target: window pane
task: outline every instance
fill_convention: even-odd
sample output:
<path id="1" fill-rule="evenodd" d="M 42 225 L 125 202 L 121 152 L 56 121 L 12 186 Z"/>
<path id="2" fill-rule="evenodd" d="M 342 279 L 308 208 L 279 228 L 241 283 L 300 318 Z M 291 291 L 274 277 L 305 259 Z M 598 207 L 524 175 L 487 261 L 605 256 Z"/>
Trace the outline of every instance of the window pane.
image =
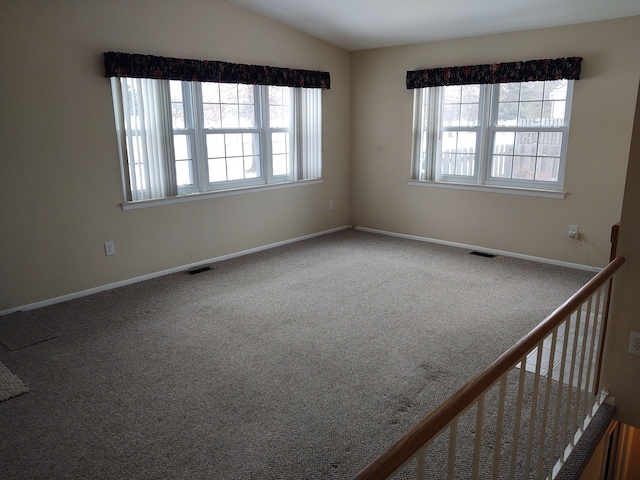
<path id="1" fill-rule="evenodd" d="M 538 126 L 541 124 L 542 110 L 542 102 L 521 102 L 520 105 L 518 120 L 518 125 L 523 126 L 528 126 L 533 125 Z"/>
<path id="2" fill-rule="evenodd" d="M 537 151 L 538 132 L 516 132 L 515 138 L 514 153 L 517 155 L 536 155 Z"/>
<path id="3" fill-rule="evenodd" d="M 537 163 L 537 167 L 536 171 L 535 180 L 540 181 L 558 181 L 559 168 L 560 162 L 560 158 L 558 157 L 555 158 L 551 157 L 547 157 L 543 158 L 538 158 Z"/>
<path id="4" fill-rule="evenodd" d="M 544 82 L 531 82 L 500 84 L 499 89 L 498 109 L 495 122 L 497 126 L 508 126 L 512 125 L 558 127 L 564 125 L 566 106 L 566 98 L 568 85 L 567 80 Z"/>
<path id="5" fill-rule="evenodd" d="M 176 161 L 176 177 L 178 186 L 182 186 L 193 185 L 192 162 L 190 161 Z"/>
<path id="6" fill-rule="evenodd" d="M 479 99 L 480 85 L 466 85 L 464 86 L 445 86 L 444 115 L 443 126 L 477 126 L 479 121 Z"/>
<path id="7" fill-rule="evenodd" d="M 540 132 L 538 136 L 538 141 L 537 156 L 544 156 L 559 157 L 561 153 L 562 141 L 563 134 L 560 132 Z"/>
<path id="8" fill-rule="evenodd" d="M 239 180 L 244 179 L 244 158 L 240 157 L 227 158 L 227 180 Z"/>
<path id="9" fill-rule="evenodd" d="M 214 158 L 225 158 L 225 151 L 224 134 L 209 134 L 206 136 L 207 148 L 207 155 L 209 159 Z"/>
<path id="10" fill-rule="evenodd" d="M 255 124 L 255 109 L 253 104 L 249 105 L 239 105 L 239 124 L 240 128 L 253 128 Z"/>
<path id="11" fill-rule="evenodd" d="M 234 104 L 238 104 L 237 85 L 233 84 L 221 83 L 223 84 L 219 84 L 220 90 L 220 103 Z"/>
<path id="12" fill-rule="evenodd" d="M 204 128 L 210 129 L 217 128 L 255 128 L 256 124 L 256 112 L 254 102 L 254 86 L 250 85 L 245 85 L 210 83 L 202 83 L 203 115 L 203 120 Z"/>
<path id="13" fill-rule="evenodd" d="M 189 151 L 188 139 L 188 135 L 174 135 L 174 146 L 175 160 L 183 160 L 192 159 Z"/>
<path id="14" fill-rule="evenodd" d="M 272 168 L 274 176 L 289 174 L 289 139 L 288 132 L 274 132 L 272 135 Z"/>
<path id="15" fill-rule="evenodd" d="M 490 175 L 494 178 L 512 178 L 512 174 L 513 156 L 499 153 L 492 156 L 492 162 Z"/>
<path id="16" fill-rule="evenodd" d="M 515 136 L 515 132 L 497 132 L 494 137 L 494 141 L 493 150 L 494 153 L 502 153 L 513 154 L 514 150 Z"/>
<path id="17" fill-rule="evenodd" d="M 566 101 L 545 101 L 543 104 L 543 117 L 542 126 L 563 126 L 566 108 Z"/>
<path id="18" fill-rule="evenodd" d="M 567 96 L 568 80 L 562 79 L 563 80 L 549 81 L 544 82 L 544 89 L 545 87 L 544 98 L 546 100 L 566 100 Z"/>
<path id="19" fill-rule="evenodd" d="M 239 112 L 239 108 L 237 104 L 221 104 L 221 118 L 222 128 L 239 128 L 239 118 L 238 120 Z"/>
<path id="20" fill-rule="evenodd" d="M 173 80 L 169 82 L 170 87 L 170 91 L 172 115 L 172 122 L 173 128 L 181 129 L 185 129 L 184 108 L 184 103 L 182 87 L 182 82 Z"/>
<path id="21" fill-rule="evenodd" d="M 260 155 L 257 133 L 220 133 L 220 134 L 207 134 L 207 150 L 209 173 L 209 182 L 215 182 L 255 178 L 261 176 L 260 165 Z"/>
<path id="22" fill-rule="evenodd" d="M 520 101 L 529 101 L 542 100 L 543 98 L 544 86 L 544 82 L 521 82 Z"/>
<path id="23" fill-rule="evenodd" d="M 225 138 L 226 154 L 227 157 L 239 157 L 243 156 L 243 147 L 242 134 L 225 134 Z"/>
<path id="24" fill-rule="evenodd" d="M 272 150 L 273 154 L 281 154 L 288 152 L 287 132 L 274 132 L 272 135 Z"/>
<path id="25" fill-rule="evenodd" d="M 185 129 L 184 109 L 184 105 L 181 103 L 177 103 L 171 102 L 172 114 L 172 125 L 174 129 Z"/>
<path id="26" fill-rule="evenodd" d="M 498 132 L 494 134 L 493 153 L 491 162 L 490 176 L 496 178 L 511 178 L 512 172 L 513 157 L 515 137 L 515 132 Z"/>
<path id="27" fill-rule="evenodd" d="M 221 128 L 221 119 L 220 104 L 203 103 L 203 114 L 204 128 Z"/>
<path id="28" fill-rule="evenodd" d="M 181 81 L 174 80 L 170 80 L 169 84 L 170 88 L 170 94 L 172 102 L 183 102 L 183 98 L 182 83 Z"/>
<path id="29" fill-rule="evenodd" d="M 244 158 L 245 178 L 256 178 L 260 175 L 259 162 L 259 157 L 255 156 L 245 156 Z"/>
<path id="30" fill-rule="evenodd" d="M 219 83 L 206 82 L 202 82 L 202 96 L 203 102 L 208 103 L 220 103 L 219 87 Z"/>
<path id="31" fill-rule="evenodd" d="M 500 84 L 499 91 L 499 102 L 515 102 L 519 101 L 520 97 L 520 83 L 504 83 Z"/>
<path id="32" fill-rule="evenodd" d="M 241 104 L 249 104 L 254 105 L 254 88 L 252 85 L 238 84 L 238 102 Z"/>
<path id="33" fill-rule="evenodd" d="M 442 141 L 441 164 L 441 174 L 446 175 L 454 175 L 473 176 L 475 171 L 475 156 L 476 132 L 444 132 Z"/>
<path id="34" fill-rule="evenodd" d="M 273 155 L 273 176 L 282 176 L 288 174 L 288 155 Z"/>
<path id="35" fill-rule="evenodd" d="M 478 126 L 479 110 L 479 104 L 463 104 L 461 107 L 461 126 Z"/>
<path id="36" fill-rule="evenodd" d="M 516 125 L 518 116 L 518 108 L 519 104 L 516 102 L 507 102 L 503 103 L 499 103 L 498 108 L 497 126 L 511 126 Z"/>
<path id="37" fill-rule="evenodd" d="M 444 105 L 444 112 L 443 125 L 448 127 L 455 126 L 460 126 L 461 106 L 460 104 L 453 104 L 449 105 Z"/>
<path id="38" fill-rule="evenodd" d="M 494 141 L 490 172 L 490 176 L 494 178 L 509 178 L 521 180 L 552 181 L 557 183 L 559 175 L 563 134 L 559 132 L 496 132 L 494 136 Z"/>
<path id="39" fill-rule="evenodd" d="M 480 89 L 480 85 L 465 85 L 461 87 L 461 103 L 478 103 L 479 101 Z"/>
<path id="40" fill-rule="evenodd" d="M 526 157 L 514 157 L 513 166 L 513 173 L 512 178 L 522 180 L 534 180 L 535 176 L 535 169 L 536 161 L 535 157 Z"/>
<path id="41" fill-rule="evenodd" d="M 223 158 L 216 158 L 214 159 L 209 159 L 208 164 L 209 182 L 221 182 L 227 180 L 226 165 L 226 160 Z"/>
<path id="42" fill-rule="evenodd" d="M 445 104 L 455 104 L 461 102 L 461 86 L 445 86 L 444 88 Z"/>
<path id="43" fill-rule="evenodd" d="M 290 89 L 287 87 L 280 87 L 268 86 L 269 96 L 269 126 L 272 128 L 288 128 L 290 123 Z"/>

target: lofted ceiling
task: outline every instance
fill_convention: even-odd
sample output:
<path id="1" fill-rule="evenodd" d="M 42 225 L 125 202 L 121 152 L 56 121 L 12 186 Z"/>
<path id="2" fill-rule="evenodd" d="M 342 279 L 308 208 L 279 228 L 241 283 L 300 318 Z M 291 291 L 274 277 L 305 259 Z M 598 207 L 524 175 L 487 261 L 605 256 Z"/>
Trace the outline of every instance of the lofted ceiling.
<path id="1" fill-rule="evenodd" d="M 640 15 L 640 0 L 313 0 L 228 0 L 233 3 L 264 15 L 350 51 L 488 34 L 566 25 L 631 16 Z"/>

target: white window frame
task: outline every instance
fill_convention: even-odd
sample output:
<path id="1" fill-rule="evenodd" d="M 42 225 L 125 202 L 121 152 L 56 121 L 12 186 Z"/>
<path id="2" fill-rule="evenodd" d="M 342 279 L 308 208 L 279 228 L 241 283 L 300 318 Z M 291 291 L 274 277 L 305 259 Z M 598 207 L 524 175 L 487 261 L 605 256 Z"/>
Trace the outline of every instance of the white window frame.
<path id="1" fill-rule="evenodd" d="M 430 184 L 459 188 L 496 190 L 490 187 L 537 191 L 548 191 L 561 192 L 563 188 L 574 81 L 568 79 L 564 121 L 562 126 L 497 126 L 499 84 L 480 85 L 480 99 L 478 127 L 443 127 L 443 107 L 444 87 L 435 87 L 419 88 L 414 90 L 414 106 L 411 185 Z M 530 180 L 492 177 L 490 172 L 496 132 L 562 133 L 562 137 L 557 181 Z M 476 131 L 475 162 L 472 175 L 443 174 L 441 170 L 441 148 L 442 136 L 448 131 Z"/>
<path id="2" fill-rule="evenodd" d="M 133 126 L 142 122 L 127 116 L 127 112 L 137 108 L 128 96 L 123 98 L 123 86 L 129 78 L 112 78 L 112 88 L 121 162 L 125 203 L 138 203 L 142 201 L 158 204 L 162 201 L 197 194 L 235 191 L 239 193 L 251 187 L 271 187 L 278 184 L 305 182 L 321 179 L 322 122 L 320 89 L 305 89 L 288 87 L 290 103 L 290 117 L 288 126 L 277 126 L 272 128 L 269 124 L 269 110 L 268 85 L 253 85 L 254 97 L 255 127 L 247 128 L 204 128 L 201 82 L 181 82 L 184 106 L 184 128 L 173 127 L 168 80 L 141 79 L 153 83 L 154 99 L 153 113 L 161 119 L 157 122 L 163 126 L 164 132 L 156 131 L 150 126 L 145 132 Z M 256 135 L 259 152 L 259 173 L 256 177 L 214 182 L 209 181 L 206 134 L 237 133 L 250 133 Z M 186 135 L 193 181 L 190 185 L 177 185 L 174 141 L 175 135 Z M 287 132 L 288 137 L 286 174 L 274 175 L 271 147 L 274 132 Z M 154 143 L 148 152 L 142 154 L 130 145 L 140 143 Z M 136 181 L 136 177 L 149 177 L 149 169 L 153 175 L 162 177 L 158 182 Z M 162 159 L 150 166 L 140 166 L 157 152 Z M 153 183 L 162 184 L 161 192 L 149 192 Z M 135 185 L 143 185 L 137 191 Z M 147 172 L 139 173 L 146 168 Z"/>

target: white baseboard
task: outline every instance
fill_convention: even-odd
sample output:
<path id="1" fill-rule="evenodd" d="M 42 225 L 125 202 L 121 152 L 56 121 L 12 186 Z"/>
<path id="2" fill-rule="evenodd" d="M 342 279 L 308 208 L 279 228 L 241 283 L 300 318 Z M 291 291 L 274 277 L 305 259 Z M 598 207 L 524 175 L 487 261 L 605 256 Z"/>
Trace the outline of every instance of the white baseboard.
<path id="1" fill-rule="evenodd" d="M 356 226 L 355 229 L 368 232 L 402 238 L 451 246 L 474 250 L 491 254 L 511 257 L 538 262 L 582 270 L 591 271 L 599 271 L 603 269 L 593 266 L 568 262 L 521 254 L 460 243 L 447 241 L 425 237 L 398 233 Z"/>
<path id="2" fill-rule="evenodd" d="M 214 263 L 237 257 L 246 255 L 305 240 L 351 228 L 349 225 L 340 227 L 266 245 L 221 256 L 148 274 L 92 288 L 69 294 L 21 306 L 1 311 L 0 316 L 22 311 L 31 310 L 82 297 L 132 284 L 166 275 L 184 271 L 207 264 Z"/>

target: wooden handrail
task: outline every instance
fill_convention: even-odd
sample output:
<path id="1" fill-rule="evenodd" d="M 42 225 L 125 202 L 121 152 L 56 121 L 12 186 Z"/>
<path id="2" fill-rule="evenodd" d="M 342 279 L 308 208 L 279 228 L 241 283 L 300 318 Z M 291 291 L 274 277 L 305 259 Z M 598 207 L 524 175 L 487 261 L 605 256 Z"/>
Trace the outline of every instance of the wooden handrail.
<path id="1" fill-rule="evenodd" d="M 472 379 L 386 451 L 354 477 L 353 480 L 384 480 L 401 467 L 431 439 L 438 435 L 449 423 L 468 408 L 476 399 L 516 365 L 522 358 L 549 334 L 599 288 L 612 277 L 615 273 L 626 261 L 624 257 L 617 257 L 564 303 L 490 365 Z"/>

